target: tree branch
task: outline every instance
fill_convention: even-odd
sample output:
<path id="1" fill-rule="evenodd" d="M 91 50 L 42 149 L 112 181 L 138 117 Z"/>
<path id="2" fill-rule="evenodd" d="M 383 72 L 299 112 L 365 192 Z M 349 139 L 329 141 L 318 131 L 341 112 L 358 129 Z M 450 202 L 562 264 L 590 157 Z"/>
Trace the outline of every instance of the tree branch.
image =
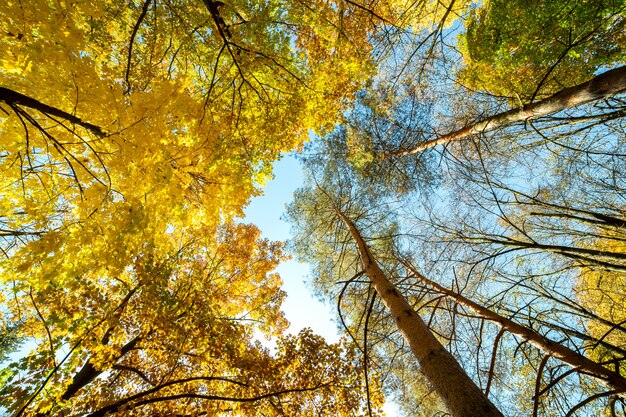
<path id="1" fill-rule="evenodd" d="M 45 104 L 33 98 L 4 87 L 0 87 L 0 100 L 6 103 L 10 106 L 24 106 L 38 111 L 46 115 L 59 117 L 84 128 L 99 137 L 103 137 L 107 135 L 100 127 L 84 121 L 76 116 L 57 108 Z"/>

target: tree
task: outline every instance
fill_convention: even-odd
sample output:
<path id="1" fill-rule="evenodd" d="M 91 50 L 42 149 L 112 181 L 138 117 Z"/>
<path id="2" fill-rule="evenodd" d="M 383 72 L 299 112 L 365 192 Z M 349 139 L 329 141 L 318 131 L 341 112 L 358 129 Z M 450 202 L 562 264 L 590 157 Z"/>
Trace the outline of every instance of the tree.
<path id="1" fill-rule="evenodd" d="M 623 330 L 619 319 L 611 320 L 578 298 L 579 291 L 575 285 L 582 270 L 590 269 L 607 276 L 623 267 L 623 252 L 618 244 L 623 237 L 623 215 L 621 207 L 622 182 L 619 175 L 623 164 L 623 143 L 615 133 L 623 130 L 623 119 L 587 117 L 582 113 L 565 113 L 546 125 L 539 123 L 527 131 L 509 129 L 450 149 L 450 156 L 445 158 L 445 176 L 441 182 L 447 189 L 438 206 L 451 208 L 420 215 L 420 220 L 411 220 L 411 233 L 404 245 L 426 246 L 418 252 L 429 260 L 420 260 L 420 268 L 446 270 L 455 275 L 451 285 L 461 289 L 486 306 L 492 306 L 503 314 L 523 320 L 532 328 L 562 343 L 615 372 L 624 345 L 611 342 L 598 333 L 590 333 L 589 328 L 605 327 L 619 335 Z M 567 390 L 571 393 L 581 388 L 588 397 L 558 406 L 563 414 L 574 413 L 594 400 L 609 399 L 596 405 L 598 412 L 603 408 L 608 411 L 623 400 L 615 398 L 616 390 L 606 390 L 579 382 Z M 533 372 L 549 370 L 548 383 L 527 397 L 543 396 L 540 409 L 549 414 L 557 402 L 542 395 L 567 379 L 566 375 L 538 357 L 530 357 L 528 362 L 535 363 Z M 612 352 L 614 357 L 599 359 L 593 352 L 595 348 Z"/>
<path id="2" fill-rule="evenodd" d="M 21 335 L 43 341 L 27 358 L 12 365 L 12 379 L 3 389 L 4 405 L 19 415 L 100 415 L 137 409 L 141 414 L 150 411 L 158 414 L 237 411 L 245 415 L 285 412 L 305 414 L 330 407 L 337 412 L 351 414 L 360 408 L 358 383 L 355 379 L 349 352 L 339 345 L 329 345 L 309 332 L 291 338 L 280 336 L 285 324 L 279 309 L 283 293 L 279 290 L 280 280 L 271 271 L 279 260 L 281 247 L 259 238 L 259 231 L 252 226 L 230 225 L 214 233 L 204 229 L 205 240 L 186 243 L 175 252 L 165 256 L 148 250 L 113 277 L 87 269 L 82 272 L 80 281 L 72 281 L 67 277 L 79 273 L 82 262 L 62 265 L 72 260 L 47 257 L 22 270 L 20 274 L 33 274 L 39 270 L 48 271 L 49 281 L 35 293 L 32 286 L 23 290 L 29 296 L 20 298 L 20 288 L 13 289 L 17 297 L 7 307 L 26 319 Z M 274 356 L 253 339 L 254 328 L 280 337 L 278 353 Z M 291 402 L 298 392 L 311 400 Z M 101 286 L 102 279 L 115 280 L 116 285 Z M 16 276 L 14 281 L 26 285 L 26 279 Z M 65 271 L 54 276 L 51 271 Z"/>
<path id="3" fill-rule="evenodd" d="M 4 30 L 12 35 L 3 39 L 7 53 L 3 62 L 5 87 L 2 98 L 7 115 L 5 132 L 14 132 L 6 142 L 5 177 L 32 191 L 30 205 L 52 207 L 63 189 L 62 201 L 82 200 L 88 216 L 113 189 L 127 197 L 147 194 L 136 184 L 167 183 L 172 189 L 162 196 L 196 200 L 199 196 L 210 218 L 228 212 L 240 213 L 241 208 L 270 171 L 267 163 L 305 139 L 309 128 L 320 128 L 334 120 L 342 105 L 341 94 L 348 98 L 368 71 L 367 47 L 332 51 L 329 45 L 336 19 L 341 18 L 347 30 L 352 17 L 348 11 L 313 13 L 298 5 L 280 12 L 277 5 L 238 7 L 221 11 L 229 20 L 231 39 L 214 32 L 217 11 L 200 2 L 169 2 L 161 6 L 146 0 L 140 10 L 133 5 L 83 4 L 67 9 L 51 7 L 44 2 L 28 4 L 29 10 L 20 10 L 18 3 L 7 3 L 2 11 Z M 350 42 L 365 42 L 366 31 L 350 33 Z M 41 203 L 34 193 L 43 187 Z M 52 107 L 46 97 L 54 97 L 57 103 Z M 50 31 L 60 26 L 64 33 Z"/>
<path id="4" fill-rule="evenodd" d="M 509 101 L 522 105 L 548 96 L 568 87 L 584 82 L 602 68 L 623 64 L 625 10 L 623 1 L 605 0 L 591 2 L 587 1 L 561 1 L 543 2 L 490 0 L 473 9 L 465 21 L 466 31 L 460 35 L 459 46 L 465 62 L 459 74 L 460 80 L 470 88 L 484 90 L 494 95 L 507 97 Z"/>
<path id="5" fill-rule="evenodd" d="M 315 262 L 320 275 L 317 279 L 330 285 L 343 277 L 347 270 L 355 266 L 354 260 L 359 258 L 365 275 L 386 307 L 394 322 L 406 341 L 426 378 L 454 416 L 487 415 L 501 415 L 497 408 L 491 403 L 453 357 L 441 344 L 416 312 L 382 270 L 368 245 L 345 210 L 358 207 L 357 211 L 366 212 L 367 208 L 358 205 L 365 200 L 366 207 L 371 205 L 364 196 L 371 196 L 371 190 L 363 190 L 358 202 L 350 200 L 351 191 L 359 188 L 352 183 L 345 165 L 336 159 L 325 164 L 318 159 L 312 159 L 309 167 L 322 167 L 318 172 L 320 180 L 314 177 L 309 179 L 310 188 L 300 190 L 290 212 L 292 217 L 298 219 L 302 225 L 297 238 L 303 259 Z M 356 252 L 351 255 L 341 234 L 350 236 L 356 247 Z M 325 228 L 336 226 L 338 221 L 346 227 L 332 231 L 335 236 L 331 238 L 324 236 Z M 367 350 L 367 332 L 363 350 Z M 326 257 L 317 257 L 322 253 L 326 253 Z M 385 226 L 375 225 L 379 229 Z M 339 253 L 332 254 L 333 249 Z M 328 190 L 333 190 L 331 195 Z"/>
<path id="6" fill-rule="evenodd" d="M 512 333 L 543 351 L 547 355 L 559 359 L 577 371 L 593 376 L 609 384 L 615 391 L 622 392 L 626 389 L 626 379 L 622 378 L 619 374 L 609 370 L 567 347 L 549 339 L 533 330 L 520 325 L 505 317 L 491 311 L 487 308 L 476 303 L 460 294 L 447 289 L 423 276 L 404 260 L 399 261 L 411 271 L 413 276 L 426 286 L 433 288 L 438 292 L 452 298 L 457 302 L 474 311 L 480 317 L 495 322 L 505 331 Z"/>
<path id="7" fill-rule="evenodd" d="M 341 212 L 336 213 L 347 226 L 354 241 L 358 248 L 365 271 L 377 292 L 378 296 L 382 298 L 420 364 L 421 369 L 428 380 L 434 387 L 454 416 L 468 416 L 473 415 L 498 416 L 502 415 L 468 376 L 454 358 L 443 347 L 429 330 L 424 322 L 386 277 L 372 256 L 368 247 L 353 223 Z"/>
<path id="8" fill-rule="evenodd" d="M 0 283 L 7 296 L 2 306 L 12 321 L 23 322 L 20 334 L 37 342 L 37 347 L 9 369 L 2 403 L 17 415 L 134 413 L 175 414 L 224 414 L 233 411 L 245 415 L 314 414 L 332 412 L 349 415 L 357 413 L 362 405 L 349 349 L 329 344 L 307 332 L 293 339 L 282 335 L 286 323 L 279 310 L 282 297 L 279 278 L 270 273 L 280 256 L 280 246 L 260 239 L 256 228 L 232 222 L 270 174 L 272 161 L 307 140 L 309 131 L 330 127 L 371 71 L 368 10 L 341 2 L 321 3 L 314 8 L 302 3 L 224 3 L 209 1 L 155 1 L 130 2 L 5 2 L 0 7 L 3 55 L 0 59 L 0 107 L 2 115 L 0 165 L 2 258 Z M 255 332 L 278 337 L 281 344 L 275 356 L 254 341 Z M 381 401 L 372 396 L 374 411 Z"/>
<path id="9" fill-rule="evenodd" d="M 427 139 L 411 148 L 383 153 L 379 156 L 383 158 L 399 157 L 419 153 L 434 147 L 465 139 L 473 135 L 478 135 L 511 126 L 521 122 L 526 123 L 532 120 L 558 113 L 573 107 L 613 96 L 626 90 L 626 67 L 619 67 L 603 73 L 584 83 L 564 89 L 542 100 L 483 118 L 464 127 L 438 136 L 432 139 Z M 621 113 L 616 117 L 624 117 Z"/>
<path id="10" fill-rule="evenodd" d="M 510 128 L 528 127 L 528 122 L 591 102 L 610 98 L 624 90 L 622 59 L 624 2 L 610 0 L 597 2 L 552 2 L 536 5 L 532 2 L 509 2 L 491 1 L 476 5 L 468 11 L 463 8 L 453 10 L 457 28 L 448 31 L 458 33 L 460 54 L 452 40 L 446 45 L 443 22 L 439 31 L 429 32 L 434 38 L 433 43 L 440 39 L 438 48 L 432 47 L 423 55 L 419 52 L 424 45 L 417 39 L 408 40 L 412 52 L 396 54 L 391 62 L 385 62 L 386 73 L 378 78 L 373 89 L 383 112 L 408 95 L 419 96 L 419 105 L 433 109 L 419 115 L 423 120 L 408 125 L 390 115 L 390 123 L 404 124 L 406 138 L 399 143 L 391 142 L 378 147 L 375 141 L 365 142 L 364 147 L 369 153 L 382 158 L 401 157 L 495 130 Z M 514 83 L 519 91 L 502 93 L 502 85 L 493 88 L 490 95 L 477 90 L 490 90 L 486 85 L 490 80 L 492 84 Z M 487 81 L 478 86 L 467 78 L 483 76 Z M 408 73 L 412 65 L 418 66 L 419 71 Z M 404 84 L 417 91 L 407 92 Z M 622 113 L 615 113 L 612 117 L 623 117 Z M 436 106 L 444 101 L 450 106 Z M 466 28 L 459 28 L 462 22 Z"/>

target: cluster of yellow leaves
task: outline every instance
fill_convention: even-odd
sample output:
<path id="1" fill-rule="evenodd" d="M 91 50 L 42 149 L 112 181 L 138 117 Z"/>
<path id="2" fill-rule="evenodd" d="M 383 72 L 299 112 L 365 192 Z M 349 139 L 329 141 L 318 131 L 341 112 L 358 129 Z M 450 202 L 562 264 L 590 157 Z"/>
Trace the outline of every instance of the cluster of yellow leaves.
<path id="1" fill-rule="evenodd" d="M 217 2 L 194 0 L 149 1 L 9 1 L 0 2 L 0 192 L 0 249 L 0 283 L 6 295 L 2 306 L 9 320 L 21 323 L 21 337 L 36 341 L 38 347 L 13 367 L 0 404 L 19 415 L 113 413 L 166 415 L 192 413 L 252 415 L 312 414 L 355 415 L 362 407 L 362 392 L 350 351 L 305 333 L 295 338 L 284 338 L 285 319 L 281 312 L 280 278 L 271 272 L 282 257 L 280 245 L 260 239 L 257 228 L 233 221 L 271 172 L 271 162 L 308 139 L 309 131 L 332 127 L 353 94 L 371 73 L 368 12 L 341 2 L 234 2 L 218 7 Z M 274 356 L 252 340 L 257 329 L 284 341 Z M 6 89 L 29 97 L 30 103 L 12 99 Z"/>
<path id="2" fill-rule="evenodd" d="M 297 4 L 287 16 L 276 3 L 246 12 L 252 20 L 233 26 L 232 39 L 227 42 L 216 36 L 211 16 L 202 2 L 174 2 L 149 9 L 130 47 L 130 34 L 138 19 L 139 8 L 104 2 L 94 5 L 87 1 L 68 4 L 42 2 L 9 2 L 2 5 L 3 25 L 3 48 L 7 51 L 2 60 L 3 84 L 76 115 L 108 132 L 104 139 L 70 125 L 71 132 L 57 120 L 35 117 L 56 142 L 28 126 L 31 136 L 25 140 L 23 119 L 9 112 L 2 130 L 6 135 L 5 181 L 27 178 L 19 187 L 29 190 L 46 189 L 38 211 L 52 206 L 49 201 L 63 193 L 63 202 L 77 201 L 80 183 L 84 191 L 99 182 L 108 186 L 100 194 L 118 191 L 126 198 L 141 197 L 164 191 L 163 195 L 174 201 L 192 200 L 201 205 L 207 217 L 237 214 L 255 191 L 255 183 L 262 183 L 269 173 L 268 163 L 305 140 L 310 129 L 331 126 L 341 107 L 369 70 L 366 51 L 330 44 L 331 39 L 318 40 L 338 18 L 330 15 L 325 23 L 318 13 L 337 14 L 330 2 L 315 13 Z M 81 209 L 89 214 L 99 206 L 98 196 L 82 196 Z M 273 19 L 284 19 L 304 28 L 279 32 Z M 238 16 L 245 10 L 244 5 L 233 4 L 231 14 Z M 366 45 L 366 30 L 354 35 L 354 39 Z M 299 48 L 292 51 L 292 36 Z"/>
<path id="3" fill-rule="evenodd" d="M 339 345 L 329 345 L 312 335 L 299 337 L 311 339 L 312 347 L 301 341 L 287 354 L 282 347 L 274 356 L 252 339 L 255 329 L 280 338 L 286 322 L 279 309 L 283 296 L 280 278 L 271 272 L 282 257 L 280 244 L 261 239 L 257 227 L 229 222 L 213 230 L 207 226 L 192 233 L 194 240 L 189 240 L 187 231 L 151 224 L 151 216 L 139 202 L 128 204 L 119 201 L 118 210 L 127 223 L 121 224 L 112 213 L 108 217 L 96 212 L 93 217 L 109 227 L 91 230 L 76 228 L 76 234 L 48 233 L 44 238 L 27 243 L 16 255 L 23 263 L 12 271 L 12 296 L 5 300 L 5 307 L 22 322 L 22 336 L 41 341 L 36 349 L 16 367 L 13 382 L 3 391 L 4 405 L 15 411 L 43 384 L 44 389 L 31 411 L 82 415 L 122 403 L 144 416 L 149 403 L 141 402 L 162 397 L 204 395 L 195 402 L 155 401 L 152 408 L 163 415 L 202 410 L 211 413 L 236 409 L 242 415 L 282 415 L 278 410 L 289 409 L 306 415 L 332 409 L 345 409 L 345 415 L 352 415 L 359 409 L 363 395 L 354 362 Z M 102 375 L 81 388 L 80 394 L 65 398 L 79 369 L 92 366 L 92 375 Z M 267 393 L 284 392 L 253 406 L 237 401 L 235 405 L 210 400 L 264 398 Z M 127 407 L 110 411 L 129 412 Z M 132 218 L 126 217 L 125 211 L 134 213 Z M 170 239 L 153 239 L 162 235 Z"/>
<path id="4" fill-rule="evenodd" d="M 143 250 L 139 256 L 128 251 L 126 244 L 137 244 L 125 240 L 134 235 L 109 235 L 101 237 L 96 259 L 90 247 L 60 233 L 46 235 L 46 240 L 30 242 L 24 249 L 24 264 L 12 271 L 12 286 L 4 305 L 21 324 L 21 336 L 39 341 L 36 349 L 17 365 L 13 381 L 3 391 L 4 405 L 19 407 L 40 387 L 44 378 L 51 376 L 39 398 L 80 413 L 96 409 L 109 399 L 138 391 L 136 375 L 147 375 L 150 384 L 191 375 L 232 375 L 250 353 L 260 349 L 251 342 L 255 328 L 269 334 L 280 335 L 286 323 L 279 309 L 283 296 L 278 275 L 271 273 L 280 257 L 280 246 L 258 239 L 259 232 L 252 226 L 229 224 L 216 231 L 200 230 L 207 237 L 186 243 L 179 234 L 181 245 L 178 251 L 168 253 L 148 240 L 143 243 Z M 76 369 L 91 363 L 95 369 L 112 372 L 108 378 L 95 380 L 69 403 L 59 401 L 76 375 Z M 258 372 L 257 378 L 268 377 L 263 384 L 252 387 L 262 391 L 271 378 L 284 382 L 283 389 L 311 386 L 309 379 L 285 380 L 283 374 L 269 375 L 261 368 L 246 368 L 236 373 L 238 377 L 249 378 L 251 372 Z M 131 352 L 124 353 L 124 347 L 134 340 L 140 340 Z M 314 366 L 315 358 L 302 357 L 298 360 Z M 353 376 L 356 372 L 352 369 L 337 377 Z M 335 365 L 347 366 L 342 356 Z M 237 396 L 228 390 L 229 399 Z M 130 370 L 125 375 L 120 367 Z"/>
<path id="5" fill-rule="evenodd" d="M 626 349 L 626 332 L 624 324 L 626 320 L 626 273 L 606 270 L 601 268 L 592 269 L 583 268 L 576 289 L 577 297 L 583 307 L 589 310 L 598 319 L 587 319 L 585 324 L 589 334 L 598 340 L 604 341 L 620 349 Z M 596 248 L 617 253 L 626 253 L 626 246 L 623 233 L 613 231 L 608 239 L 596 243 Z M 589 356 L 600 364 L 617 358 L 616 353 L 599 344 L 593 344 L 588 349 Z M 626 375 L 626 369 L 620 369 L 621 374 Z"/>

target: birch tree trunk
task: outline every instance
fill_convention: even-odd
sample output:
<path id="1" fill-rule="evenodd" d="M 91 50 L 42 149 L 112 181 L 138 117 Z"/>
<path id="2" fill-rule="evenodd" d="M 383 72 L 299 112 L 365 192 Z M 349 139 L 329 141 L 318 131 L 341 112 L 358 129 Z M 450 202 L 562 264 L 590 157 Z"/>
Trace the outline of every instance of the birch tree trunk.
<path id="1" fill-rule="evenodd" d="M 398 328 L 407 342 L 418 361 L 423 373 L 430 383 L 439 394 L 451 413 L 455 417 L 499 417 L 503 416 L 482 391 L 466 373 L 456 360 L 441 344 L 435 337 L 424 322 L 390 281 L 371 255 L 369 248 L 356 227 L 344 214 L 337 210 L 335 211 L 349 229 L 352 238 L 356 244 L 366 273 L 379 296 L 393 317 Z"/>
<path id="2" fill-rule="evenodd" d="M 422 143 L 410 149 L 387 153 L 378 155 L 382 159 L 394 157 L 399 157 L 418 153 L 436 146 L 463 139 L 471 135 L 487 132 L 519 122 L 530 120 L 555 113 L 593 101 L 612 96 L 626 90 L 626 65 L 603 73 L 584 83 L 564 89 L 545 99 L 514 109 L 491 116 L 473 124 Z"/>

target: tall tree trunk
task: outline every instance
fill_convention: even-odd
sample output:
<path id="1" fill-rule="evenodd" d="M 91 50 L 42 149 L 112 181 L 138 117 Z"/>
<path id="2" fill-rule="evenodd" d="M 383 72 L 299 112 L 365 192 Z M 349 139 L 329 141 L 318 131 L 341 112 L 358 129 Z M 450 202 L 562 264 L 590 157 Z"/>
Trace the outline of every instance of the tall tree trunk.
<path id="1" fill-rule="evenodd" d="M 494 312 L 463 296 L 440 285 L 422 275 L 406 262 L 401 261 L 404 266 L 412 272 L 417 279 L 427 286 L 453 299 L 459 303 L 473 310 L 478 316 L 494 322 L 507 331 L 525 340 L 546 354 L 558 359 L 581 372 L 589 375 L 608 385 L 615 390 L 626 392 L 626 379 L 618 373 L 610 370 L 567 347 L 548 338 L 532 330 Z"/>
<path id="2" fill-rule="evenodd" d="M 491 116 L 473 124 L 422 143 L 410 149 L 381 154 L 378 156 L 382 158 L 399 157 L 418 153 L 436 146 L 459 140 L 475 134 L 483 133 L 507 126 L 517 122 L 526 121 L 545 116 L 593 101 L 612 96 L 626 90 L 626 66 L 622 66 L 599 75 L 584 83 L 564 89 L 545 99 L 514 109 Z"/>
<path id="3" fill-rule="evenodd" d="M 371 254 L 368 246 L 361 236 L 355 225 L 340 211 L 336 210 L 337 214 L 347 226 L 360 254 L 364 269 L 379 296 L 395 320 L 397 326 L 407 342 L 418 361 L 423 373 L 430 383 L 439 394 L 453 416 L 458 417 L 503 417 L 500 412 L 467 374 L 452 355 L 447 351 L 435 337 L 412 307 L 389 280 Z"/>

